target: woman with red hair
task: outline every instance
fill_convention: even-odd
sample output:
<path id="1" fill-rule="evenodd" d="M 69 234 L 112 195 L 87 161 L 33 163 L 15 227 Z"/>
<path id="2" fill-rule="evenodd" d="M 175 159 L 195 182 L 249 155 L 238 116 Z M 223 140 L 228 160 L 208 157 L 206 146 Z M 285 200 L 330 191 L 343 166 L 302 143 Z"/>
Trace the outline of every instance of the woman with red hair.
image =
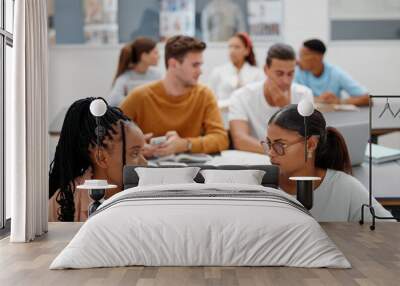
<path id="1" fill-rule="evenodd" d="M 262 69 L 257 68 L 255 56 L 253 49 L 253 45 L 251 40 L 247 33 L 237 33 L 231 38 L 230 38 L 228 43 L 229 47 L 229 52 L 230 62 L 221 66 L 215 67 L 209 78 L 209 86 L 214 92 L 220 102 L 220 103 L 226 101 L 235 90 L 249 83 L 262 80 L 265 78 Z"/>

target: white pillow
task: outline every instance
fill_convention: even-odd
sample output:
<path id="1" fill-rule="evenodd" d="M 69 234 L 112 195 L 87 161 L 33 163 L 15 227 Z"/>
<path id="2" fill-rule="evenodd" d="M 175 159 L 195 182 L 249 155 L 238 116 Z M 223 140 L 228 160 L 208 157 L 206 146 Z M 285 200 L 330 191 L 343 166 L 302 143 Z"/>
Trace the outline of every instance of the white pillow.
<path id="1" fill-rule="evenodd" d="M 194 167 L 172 168 L 146 168 L 140 167 L 138 168 L 134 168 L 139 177 L 138 186 L 154 185 L 177 184 L 191 183 L 195 183 L 193 179 L 195 178 L 200 169 L 199 167 Z"/>
<path id="2" fill-rule="evenodd" d="M 209 170 L 203 170 L 200 172 L 204 178 L 206 183 L 231 183 L 240 184 L 257 185 L 261 185 L 264 176 L 266 172 L 261 170 L 215 170 L 211 169 Z"/>

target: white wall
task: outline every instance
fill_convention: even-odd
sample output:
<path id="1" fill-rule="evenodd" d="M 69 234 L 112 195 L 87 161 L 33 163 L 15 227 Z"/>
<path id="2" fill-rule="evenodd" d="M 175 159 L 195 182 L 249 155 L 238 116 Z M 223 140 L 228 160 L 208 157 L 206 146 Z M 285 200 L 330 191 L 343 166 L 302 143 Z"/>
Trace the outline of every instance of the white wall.
<path id="1" fill-rule="evenodd" d="M 329 42 L 328 0 L 284 0 L 284 14 L 285 18 L 283 28 L 285 41 L 297 49 L 306 38 L 317 37 L 325 41 L 328 46 L 327 60 L 340 66 L 369 89 L 370 93 L 381 94 L 400 94 L 399 74 L 400 66 L 400 41 L 359 42 Z M 56 114 L 64 107 L 69 106 L 75 99 L 91 96 L 100 96 L 107 97 L 111 84 L 112 78 L 116 68 L 120 46 L 108 47 L 90 47 L 82 46 L 60 46 L 50 47 L 49 104 L 49 123 L 53 120 Z M 210 44 L 204 55 L 204 64 L 202 81 L 206 80 L 207 75 L 214 66 L 224 63 L 227 59 L 227 48 L 225 44 Z M 255 44 L 257 59 L 260 64 L 264 63 L 266 52 L 270 44 Z M 160 59 L 160 66 L 163 70 L 164 62 Z"/>

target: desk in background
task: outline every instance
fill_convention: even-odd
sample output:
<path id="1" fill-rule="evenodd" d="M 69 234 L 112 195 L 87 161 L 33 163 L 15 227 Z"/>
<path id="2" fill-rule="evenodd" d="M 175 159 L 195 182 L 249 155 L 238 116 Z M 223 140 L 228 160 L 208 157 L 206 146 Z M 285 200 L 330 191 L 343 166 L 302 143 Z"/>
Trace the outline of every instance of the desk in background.
<path id="1" fill-rule="evenodd" d="M 354 123 L 365 122 L 369 122 L 369 107 L 360 107 L 358 111 L 344 111 L 324 112 L 323 114 L 326 120 L 328 126 L 337 127 L 335 126 L 349 125 L 353 122 Z M 378 116 L 377 111 L 373 111 L 372 117 L 376 119 L 373 119 L 372 125 L 372 143 L 378 144 L 377 143 L 378 136 L 388 134 L 393 132 L 400 131 L 400 119 L 394 120 L 386 116 L 379 119 L 377 119 Z"/>
<path id="2" fill-rule="evenodd" d="M 354 122 L 368 122 L 369 118 L 369 107 L 362 107 L 357 111 L 343 111 L 327 112 L 323 113 L 328 125 L 335 127 L 335 126 L 348 125 Z M 373 126 L 372 135 L 377 136 L 386 134 L 397 131 L 400 131 L 400 118 L 397 122 L 385 117 L 378 120 Z M 59 136 L 61 131 L 62 125 L 68 108 L 62 108 L 57 114 L 50 124 L 49 129 L 49 136 Z"/>

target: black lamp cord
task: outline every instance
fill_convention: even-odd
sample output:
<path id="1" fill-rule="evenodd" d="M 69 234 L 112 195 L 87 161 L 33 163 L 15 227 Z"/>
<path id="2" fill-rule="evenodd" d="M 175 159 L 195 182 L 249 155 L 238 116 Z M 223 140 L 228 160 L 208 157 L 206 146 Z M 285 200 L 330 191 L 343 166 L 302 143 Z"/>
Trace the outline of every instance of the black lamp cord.
<path id="1" fill-rule="evenodd" d="M 122 172 L 123 170 L 123 169 L 126 164 L 126 138 L 125 133 L 124 124 L 121 120 L 120 124 L 121 128 L 122 142 L 122 160 L 123 164 L 122 165 Z"/>
<path id="2" fill-rule="evenodd" d="M 96 132 L 97 149 L 97 160 L 100 160 L 100 137 L 101 135 L 99 134 L 100 132 L 101 127 L 100 129 L 99 117 L 95 116 L 96 125 L 95 134 Z"/>
<path id="3" fill-rule="evenodd" d="M 307 154 L 308 156 L 307 151 L 307 141 L 308 137 L 307 132 L 307 125 L 306 116 L 304 116 L 304 121 L 305 133 L 304 131 L 305 135 L 305 162 L 307 162 L 307 156 L 308 158 Z"/>

